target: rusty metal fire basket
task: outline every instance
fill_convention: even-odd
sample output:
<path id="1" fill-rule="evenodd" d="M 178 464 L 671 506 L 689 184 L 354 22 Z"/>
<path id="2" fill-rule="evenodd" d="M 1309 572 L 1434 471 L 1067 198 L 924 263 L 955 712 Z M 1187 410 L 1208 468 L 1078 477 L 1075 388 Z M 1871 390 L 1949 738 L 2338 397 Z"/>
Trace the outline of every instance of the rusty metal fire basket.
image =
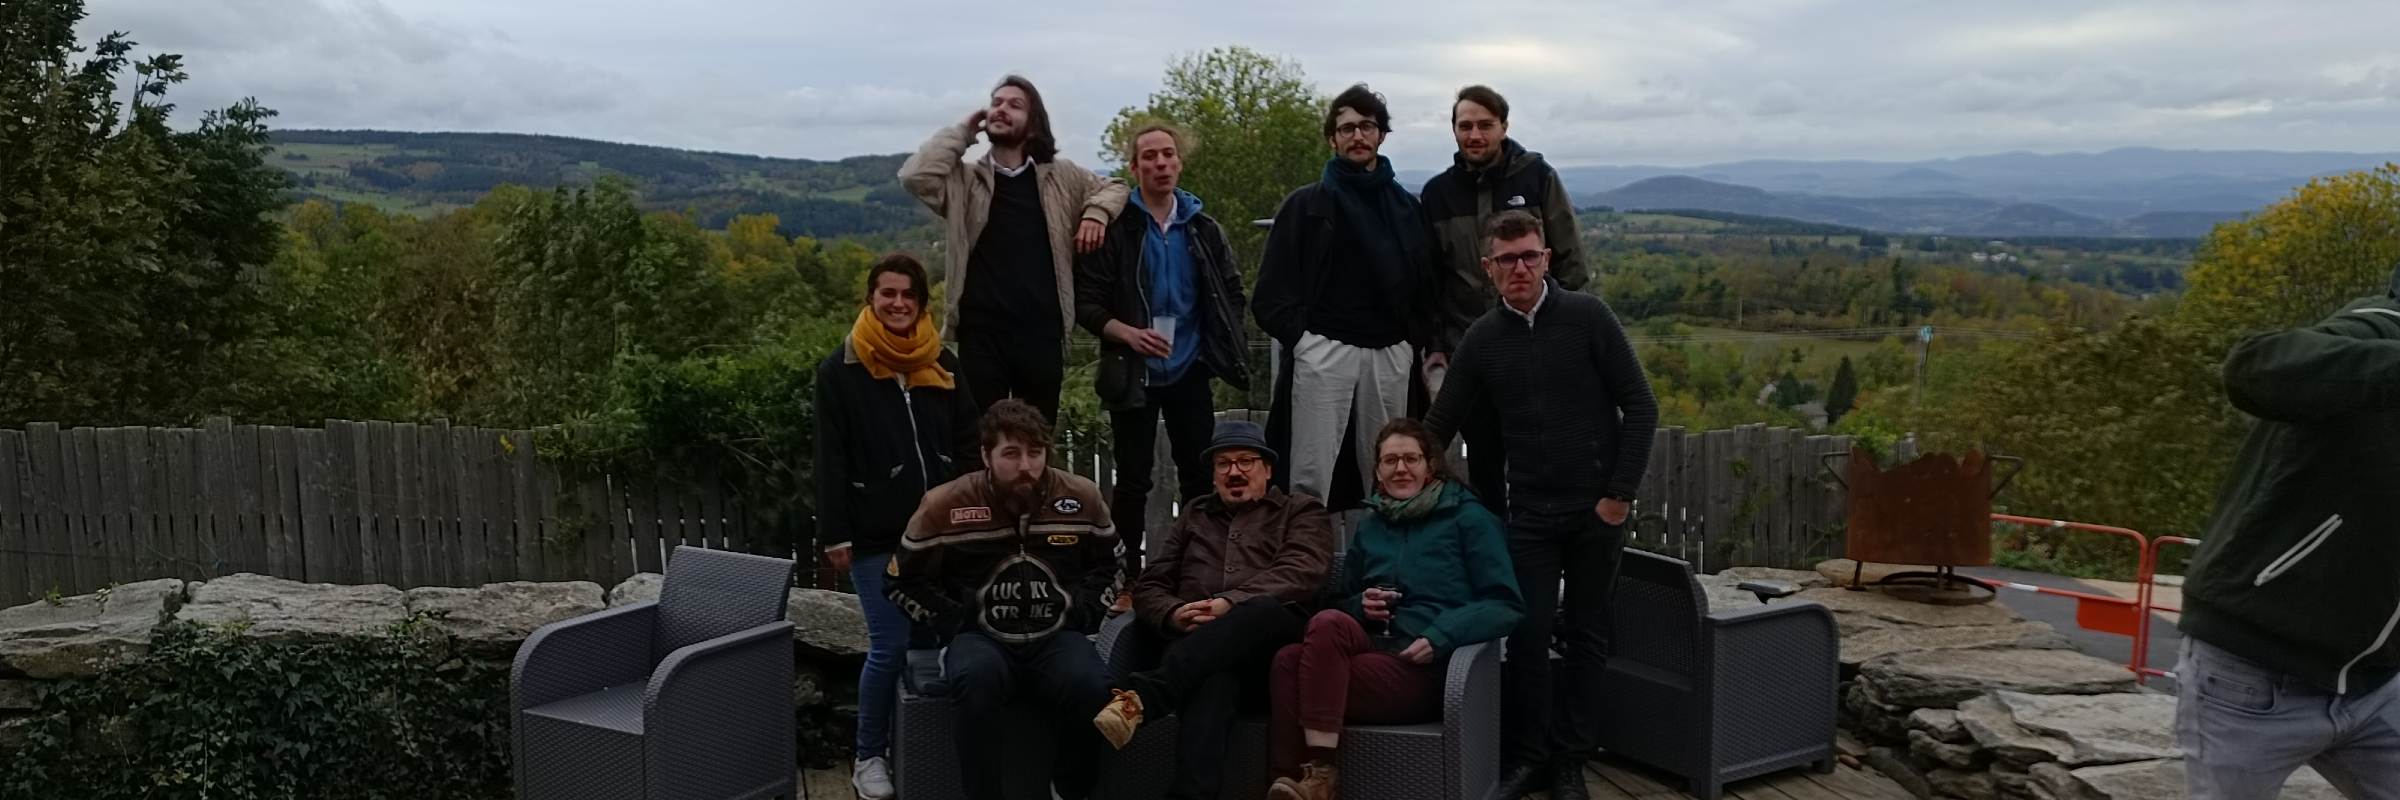
<path id="1" fill-rule="evenodd" d="M 1989 566 L 1992 562 L 1991 522 L 1992 499 L 2022 471 L 2024 460 L 2014 456 L 1989 456 L 1972 449 L 1963 458 L 1936 452 L 1884 470 L 1864 447 L 1844 453 L 1826 453 L 1820 458 L 1824 467 L 1848 492 L 1846 556 L 1858 565 L 1850 588 L 1861 589 L 1865 563 L 1933 566 L 1933 571 L 1894 572 L 1873 584 L 1894 597 L 1939 604 L 1988 603 L 1993 593 L 1987 585 L 1954 574 L 1957 567 Z M 1994 482 L 1994 462 L 2009 462 L 2015 466 Z M 1847 477 L 1831 463 L 1837 458 L 1848 458 Z"/>

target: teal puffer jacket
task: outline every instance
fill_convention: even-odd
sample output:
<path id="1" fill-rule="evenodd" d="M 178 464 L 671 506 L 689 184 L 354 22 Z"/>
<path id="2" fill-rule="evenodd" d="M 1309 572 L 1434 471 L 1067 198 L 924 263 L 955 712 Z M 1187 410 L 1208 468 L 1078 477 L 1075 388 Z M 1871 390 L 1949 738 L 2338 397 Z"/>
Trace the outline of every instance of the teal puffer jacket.
<path id="1" fill-rule="evenodd" d="M 1366 620 L 1360 596 L 1365 588 L 1386 584 L 1398 586 L 1403 593 L 1394 616 L 1396 633 L 1429 639 L 1443 658 L 1458 647 L 1508 636 L 1524 616 L 1524 604 L 1515 577 L 1503 523 L 1462 484 L 1440 483 L 1443 494 L 1433 511 L 1410 523 L 1395 525 L 1376 512 L 1364 515 L 1346 551 L 1342 584 L 1334 590 L 1335 606 L 1361 620 L 1371 632 L 1380 630 L 1380 623 Z"/>

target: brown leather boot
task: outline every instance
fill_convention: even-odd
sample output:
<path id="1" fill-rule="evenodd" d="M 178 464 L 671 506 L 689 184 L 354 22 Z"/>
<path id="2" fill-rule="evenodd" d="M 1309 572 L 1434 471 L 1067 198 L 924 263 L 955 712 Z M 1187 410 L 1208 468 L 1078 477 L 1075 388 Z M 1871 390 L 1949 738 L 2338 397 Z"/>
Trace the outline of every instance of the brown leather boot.
<path id="1" fill-rule="evenodd" d="M 1102 735 L 1117 749 L 1122 749 L 1135 735 L 1144 718 L 1142 700 L 1136 692 L 1113 688 L 1114 698 L 1093 718 L 1093 723 Z"/>
<path id="2" fill-rule="evenodd" d="M 1312 761 L 1302 766 L 1302 777 L 1297 780 L 1287 777 L 1278 779 L 1268 792 L 1269 800 L 1337 800 L 1338 770 L 1330 764 L 1319 761 Z"/>

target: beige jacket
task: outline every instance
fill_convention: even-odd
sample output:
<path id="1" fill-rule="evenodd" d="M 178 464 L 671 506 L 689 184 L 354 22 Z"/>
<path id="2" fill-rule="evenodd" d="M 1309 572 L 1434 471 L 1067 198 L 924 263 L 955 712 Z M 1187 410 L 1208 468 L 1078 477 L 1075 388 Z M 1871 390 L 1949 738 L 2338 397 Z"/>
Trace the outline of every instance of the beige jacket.
<path id="1" fill-rule="evenodd" d="M 994 187 L 993 166 L 987 154 L 968 164 L 963 153 L 975 140 L 976 132 L 961 123 L 937 131 L 902 166 L 897 177 L 904 188 L 945 220 L 945 258 L 947 281 L 944 300 L 943 335 L 954 340 L 957 305 L 970 278 L 967 262 L 988 218 Z M 1075 322 L 1073 261 L 1076 254 L 1074 237 L 1081 220 L 1090 219 L 1106 225 L 1123 209 L 1130 190 L 1122 181 L 1098 175 L 1061 158 L 1036 167 L 1061 305 L 1062 337 L 1071 337 Z"/>

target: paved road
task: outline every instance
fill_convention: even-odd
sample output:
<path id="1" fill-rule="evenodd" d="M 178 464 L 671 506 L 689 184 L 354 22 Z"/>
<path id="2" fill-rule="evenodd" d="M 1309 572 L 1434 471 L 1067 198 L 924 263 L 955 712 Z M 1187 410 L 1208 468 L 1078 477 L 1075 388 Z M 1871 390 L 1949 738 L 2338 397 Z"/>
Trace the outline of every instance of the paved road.
<path id="1" fill-rule="evenodd" d="M 2075 616 L 2078 603 L 2075 599 L 2019 590 L 2001 589 L 1997 600 L 2028 619 L 2048 623 L 2065 633 L 2088 654 L 2120 664 L 2130 663 L 2133 640 L 2129 637 L 2105 632 L 2085 630 L 2077 625 Z M 2069 577 L 1997 567 L 1958 568 L 1960 574 L 1978 578 L 2013 582 L 2106 596 L 2112 595 L 2106 589 L 2089 585 Z M 2183 641 L 2170 616 L 2154 615 L 2148 664 L 2155 669 L 2172 671 Z M 2174 690 L 2173 679 L 2153 677 L 2148 684 L 2165 692 Z"/>

